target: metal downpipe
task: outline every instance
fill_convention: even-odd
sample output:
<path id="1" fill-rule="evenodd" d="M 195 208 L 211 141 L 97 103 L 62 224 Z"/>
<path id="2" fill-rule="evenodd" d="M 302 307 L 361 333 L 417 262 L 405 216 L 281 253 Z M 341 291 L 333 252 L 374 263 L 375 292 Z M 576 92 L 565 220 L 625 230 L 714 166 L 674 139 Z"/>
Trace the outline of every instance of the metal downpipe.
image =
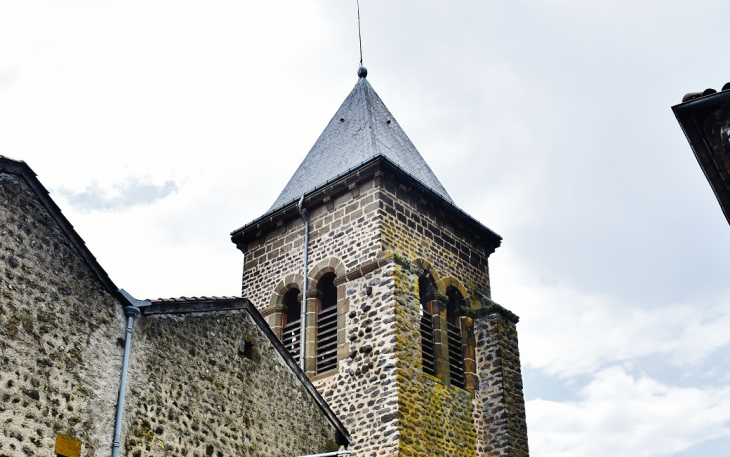
<path id="1" fill-rule="evenodd" d="M 132 334 L 134 323 L 134 318 L 140 314 L 142 308 L 150 306 L 152 302 L 135 299 L 123 289 L 118 290 L 121 300 L 125 304 L 124 311 L 127 321 L 124 350 L 118 399 L 115 421 L 115 426 L 112 447 L 112 457 L 117 457 L 119 452 L 124 406 L 127 376 L 131 349 Z"/>
<path id="2" fill-rule="evenodd" d="M 124 351 L 121 376 L 117 406 L 114 436 L 112 446 L 112 457 L 117 457 L 119 452 L 121 430 L 124 406 L 125 393 L 129 359 L 134 321 L 134 318 L 140 313 L 140 309 L 134 306 L 126 306 L 124 310 L 127 320 Z"/>
<path id="3" fill-rule="evenodd" d="M 300 329 L 300 367 L 303 372 L 305 372 L 305 337 L 306 326 L 307 304 L 308 263 L 309 220 L 308 211 L 303 206 L 305 194 L 303 194 L 298 203 L 298 208 L 299 210 L 305 225 L 303 264 L 302 302 L 301 311 L 301 316 L 300 320 L 301 324 Z"/>

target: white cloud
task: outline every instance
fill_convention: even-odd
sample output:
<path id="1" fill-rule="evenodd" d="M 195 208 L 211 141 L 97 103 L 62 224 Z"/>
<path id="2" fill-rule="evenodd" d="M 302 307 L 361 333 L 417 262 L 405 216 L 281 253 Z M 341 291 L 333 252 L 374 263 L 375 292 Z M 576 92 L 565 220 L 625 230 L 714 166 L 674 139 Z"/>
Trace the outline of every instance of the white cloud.
<path id="1" fill-rule="evenodd" d="M 148 178 L 132 176 L 120 183 L 113 183 L 110 189 L 105 188 L 95 181 L 80 192 L 76 192 L 64 186 L 58 189 L 58 193 L 64 197 L 71 206 L 83 212 L 102 211 L 116 211 L 139 205 L 149 205 L 178 191 L 178 186 L 176 182 L 171 180 L 166 181 L 162 184 L 152 184 Z"/>
<path id="2" fill-rule="evenodd" d="M 603 455 L 592 450 L 612 436 L 626 438 L 622 446 L 605 444 L 618 455 L 639 455 L 662 433 L 648 428 L 663 425 L 670 443 L 676 414 L 689 414 L 716 430 L 722 421 L 682 406 L 691 401 L 712 410 L 712 391 L 698 385 L 729 383 L 727 369 L 707 369 L 730 342 L 726 265 L 730 249 L 726 222 L 669 108 L 686 92 L 725 83 L 730 63 L 722 59 L 725 41 L 708 39 L 708 30 L 721 30 L 728 12 L 727 0 L 595 2 L 552 0 L 504 2 L 371 1 L 362 6 L 364 51 L 371 82 L 457 203 L 506 239 L 490 260 L 495 299 L 521 316 L 520 342 L 524 365 L 549 378 L 551 386 L 593 380 L 572 404 L 536 399 L 528 407 L 533 455 Z M 146 176 L 158 187 L 141 193 L 138 203 L 119 211 L 84 211 L 61 198 L 57 201 L 116 283 L 139 297 L 240 293 L 241 253 L 230 243 L 229 232 L 264 213 L 355 82 L 358 53 L 354 3 L 281 1 L 256 3 L 227 1 L 202 4 L 174 2 L 5 2 L 0 5 L 0 151 L 29 163 L 49 189 L 65 187 L 98 207 L 119 207 L 121 191 L 109 185 L 124 176 Z M 617 364 L 641 371 L 642 363 L 679 365 L 684 377 L 665 382 L 695 387 L 682 390 L 604 369 Z M 682 443 L 711 439 L 691 423 Z M 179 189 L 163 198 L 165 182 L 173 178 Z M 619 427 L 625 422 L 646 435 L 637 437 Z M 85 187 L 95 179 L 107 197 Z M 644 418 L 649 424 L 631 422 L 632 415 Z M 667 412 L 656 419 L 651 411 Z"/>
<path id="3" fill-rule="evenodd" d="M 597 373 L 593 380 L 579 392 L 577 401 L 559 402 L 539 399 L 527 402 L 528 431 L 532 456 L 541 457 L 574 456 L 611 457 L 629 456 L 643 457 L 672 455 L 704 441 L 730 436 L 730 385 L 723 388 L 675 387 L 660 383 L 646 376 L 634 377 L 618 366 L 612 366 Z"/>
<path id="4" fill-rule="evenodd" d="M 545 374 L 566 378 L 592 373 L 605 366 L 619 362 L 633 361 L 642 357 L 660 357 L 676 366 L 695 367 L 718 350 L 730 345 L 730 297 L 724 294 L 714 297 L 697 298 L 695 303 L 667 303 L 663 306 L 648 308 L 620 297 L 591 294 L 566 285 L 544 285 L 528 280 L 533 272 L 522 262 L 502 257 L 499 266 L 499 292 L 495 298 L 505 306 L 521 316 L 519 327 L 521 356 L 524 365 L 542 370 Z"/>

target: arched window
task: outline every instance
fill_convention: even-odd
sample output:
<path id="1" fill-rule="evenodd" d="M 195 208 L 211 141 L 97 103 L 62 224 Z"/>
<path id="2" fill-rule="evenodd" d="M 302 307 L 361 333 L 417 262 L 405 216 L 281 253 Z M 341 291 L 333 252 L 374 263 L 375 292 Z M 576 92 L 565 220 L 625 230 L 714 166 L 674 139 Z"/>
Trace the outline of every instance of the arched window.
<path id="1" fill-rule="evenodd" d="M 430 273 L 426 272 L 418 279 L 420 308 L 420 324 L 422 343 L 423 372 L 436 377 L 435 358 L 435 341 L 432 302 L 434 298 L 436 290 L 435 282 Z"/>
<path id="2" fill-rule="evenodd" d="M 337 288 L 334 284 L 335 277 L 335 273 L 326 273 L 319 281 L 317 285 L 318 299 L 316 356 L 316 372 L 321 373 L 337 367 Z"/>
<path id="3" fill-rule="evenodd" d="M 446 307 L 448 345 L 450 376 L 451 384 L 457 387 L 464 388 L 466 384 L 465 379 L 464 352 L 460 317 L 463 313 L 465 301 L 461 293 L 456 287 L 451 286 L 446 289 L 448 300 Z"/>
<path id="4" fill-rule="evenodd" d="M 301 302 L 299 297 L 300 293 L 299 289 L 294 288 L 287 291 L 283 298 L 284 312 L 282 318 L 282 324 L 283 328 L 282 337 L 282 341 L 287 350 L 295 359 L 299 359 L 301 344 L 301 327 Z"/>

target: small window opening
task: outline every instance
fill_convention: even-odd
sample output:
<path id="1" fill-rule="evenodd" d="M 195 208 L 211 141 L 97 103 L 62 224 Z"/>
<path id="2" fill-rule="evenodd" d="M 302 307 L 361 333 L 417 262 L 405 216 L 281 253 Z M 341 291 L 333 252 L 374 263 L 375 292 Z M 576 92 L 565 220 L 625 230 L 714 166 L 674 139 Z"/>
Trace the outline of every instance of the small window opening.
<path id="1" fill-rule="evenodd" d="M 334 283 L 335 277 L 335 273 L 328 273 L 321 278 L 317 286 L 319 302 L 319 307 L 317 319 L 317 343 L 316 372 L 321 373 L 337 367 L 337 289 Z"/>
<path id="2" fill-rule="evenodd" d="M 446 307 L 449 363 L 450 369 L 451 384 L 457 387 L 465 388 L 465 383 L 464 352 L 460 317 L 463 313 L 465 301 L 460 291 L 451 285 L 446 291 L 448 302 Z"/>
<path id="3" fill-rule="evenodd" d="M 432 303 L 436 289 L 435 282 L 430 274 L 426 273 L 418 279 L 420 310 L 420 324 L 422 344 L 422 356 L 423 372 L 436 377 L 435 362 L 435 354 L 434 347 L 435 343 L 432 310 Z"/>
<path id="4" fill-rule="evenodd" d="M 250 341 L 241 340 L 239 346 L 239 356 L 243 357 L 247 359 L 252 360 L 253 358 L 253 345 Z"/>
<path id="5" fill-rule="evenodd" d="M 289 353 L 296 359 L 300 355 L 301 341 L 300 335 L 301 333 L 300 323 L 301 325 L 301 302 L 299 297 L 300 293 L 299 289 L 291 289 L 284 295 L 283 302 L 285 309 L 282 319 L 283 330 L 282 333 L 282 342 Z"/>

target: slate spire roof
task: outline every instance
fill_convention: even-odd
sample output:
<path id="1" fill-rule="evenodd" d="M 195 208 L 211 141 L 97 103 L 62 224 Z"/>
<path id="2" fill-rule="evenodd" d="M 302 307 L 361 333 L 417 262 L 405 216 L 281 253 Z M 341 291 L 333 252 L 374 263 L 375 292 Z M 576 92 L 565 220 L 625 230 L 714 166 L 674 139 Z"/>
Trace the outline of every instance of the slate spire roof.
<path id="1" fill-rule="evenodd" d="M 301 195 L 377 156 L 384 156 L 449 202 L 453 203 L 445 189 L 367 80 L 367 71 L 363 66 L 358 71 L 358 81 L 272 206 L 269 213 L 298 199 Z"/>

